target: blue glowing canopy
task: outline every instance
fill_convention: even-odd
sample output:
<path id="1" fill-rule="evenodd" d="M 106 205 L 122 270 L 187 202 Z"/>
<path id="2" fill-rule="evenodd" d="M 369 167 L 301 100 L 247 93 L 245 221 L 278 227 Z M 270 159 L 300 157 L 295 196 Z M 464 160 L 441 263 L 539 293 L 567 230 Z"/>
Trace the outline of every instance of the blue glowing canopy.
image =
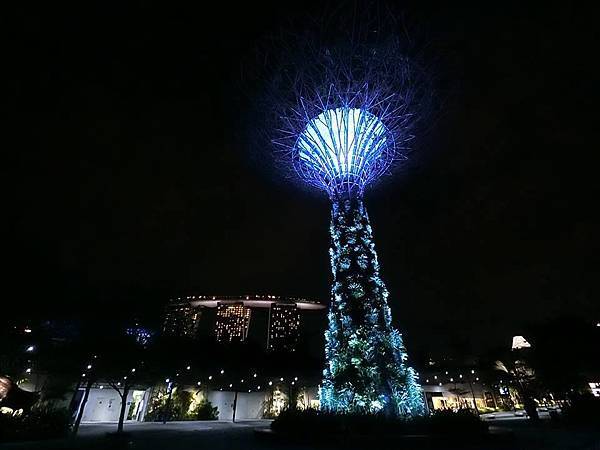
<path id="1" fill-rule="evenodd" d="M 319 115 L 308 121 L 303 131 L 299 134 L 295 147 L 295 168 L 301 178 L 312 185 L 325 190 L 332 196 L 344 193 L 362 195 L 366 185 L 373 181 L 387 169 L 392 161 L 394 143 L 393 138 L 379 118 L 366 110 L 347 107 L 323 110 Z"/>

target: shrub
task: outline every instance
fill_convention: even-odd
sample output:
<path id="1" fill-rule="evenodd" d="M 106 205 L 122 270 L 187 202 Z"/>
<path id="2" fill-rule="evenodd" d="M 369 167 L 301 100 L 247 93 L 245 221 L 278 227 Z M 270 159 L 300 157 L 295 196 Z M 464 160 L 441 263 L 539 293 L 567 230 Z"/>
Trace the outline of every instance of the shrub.
<path id="1" fill-rule="evenodd" d="M 568 423 L 575 424 L 589 425 L 596 424 L 600 426 L 600 398 L 596 397 L 591 394 L 587 394 L 585 395 L 579 395 L 571 399 L 569 403 L 562 408 L 562 411 L 564 418 Z"/>
<path id="2" fill-rule="evenodd" d="M 312 435 L 398 435 L 421 434 L 427 435 L 466 434 L 473 435 L 487 432 L 488 425 L 469 410 L 451 411 L 437 411 L 429 416 L 410 418 L 402 418 L 390 417 L 379 414 L 354 414 L 332 413 L 309 409 L 305 410 L 285 410 L 271 425 L 273 430 L 281 433 L 295 435 L 303 435 L 309 430 Z"/>
<path id="3" fill-rule="evenodd" d="M 218 409 L 206 400 L 200 402 L 191 409 L 193 399 L 192 393 L 184 390 L 174 389 L 170 403 L 166 394 L 160 393 L 152 398 L 150 406 L 145 417 L 145 421 L 163 421 L 165 417 L 167 421 L 205 420 L 216 420 L 218 417 Z"/>
<path id="4" fill-rule="evenodd" d="M 67 409 L 58 409 L 46 406 L 39 406 L 31 409 L 31 411 L 19 415 L 5 414 L 0 414 L 0 441 L 37 440 L 63 437 L 67 435 L 69 430 L 69 415 Z"/>
<path id="5" fill-rule="evenodd" d="M 206 399 L 198 404 L 195 411 L 197 420 L 217 420 L 219 415 L 218 408 L 213 406 L 211 402 Z"/>

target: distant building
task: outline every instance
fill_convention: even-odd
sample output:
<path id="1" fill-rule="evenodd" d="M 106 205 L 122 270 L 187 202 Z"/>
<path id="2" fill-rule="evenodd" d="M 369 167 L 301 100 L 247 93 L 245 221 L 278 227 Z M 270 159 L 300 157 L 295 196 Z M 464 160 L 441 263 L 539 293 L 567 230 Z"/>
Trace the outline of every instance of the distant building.
<path id="1" fill-rule="evenodd" d="M 217 316 L 215 330 L 217 342 L 243 342 L 247 337 L 250 323 L 251 311 L 249 307 L 244 306 L 243 302 L 229 303 L 219 303 L 217 305 Z"/>
<path id="2" fill-rule="evenodd" d="M 204 308 L 217 308 L 217 315 L 215 323 L 215 334 L 218 342 L 241 342 L 247 339 L 250 324 L 251 310 L 269 310 L 267 333 L 267 349 L 273 351 L 295 351 L 300 335 L 301 311 L 310 311 L 325 310 L 325 305 L 315 301 L 299 298 L 285 297 L 270 295 L 248 295 L 244 296 L 190 296 L 185 298 L 194 306 Z"/>
<path id="3" fill-rule="evenodd" d="M 419 377 L 429 411 L 450 409 L 457 410 L 464 408 L 475 409 L 480 412 L 496 409 L 500 406 L 502 399 L 498 386 L 483 381 L 478 370 L 466 367 L 447 367 L 443 369 L 429 369 Z M 487 371 L 485 378 L 489 378 Z"/>
<path id="4" fill-rule="evenodd" d="M 526 348 L 531 348 L 531 344 L 522 336 L 514 336 L 512 340 L 512 350 L 518 350 Z"/>
<path id="5" fill-rule="evenodd" d="M 300 318 L 300 314 L 296 303 L 272 303 L 270 308 L 267 347 L 269 351 L 295 351 L 299 340 Z"/>
<path id="6" fill-rule="evenodd" d="M 183 337 L 196 338 L 201 314 L 200 308 L 196 306 L 191 305 L 189 301 L 177 298 L 170 301 L 166 306 L 165 311 L 162 330 L 164 335 L 175 337 Z"/>

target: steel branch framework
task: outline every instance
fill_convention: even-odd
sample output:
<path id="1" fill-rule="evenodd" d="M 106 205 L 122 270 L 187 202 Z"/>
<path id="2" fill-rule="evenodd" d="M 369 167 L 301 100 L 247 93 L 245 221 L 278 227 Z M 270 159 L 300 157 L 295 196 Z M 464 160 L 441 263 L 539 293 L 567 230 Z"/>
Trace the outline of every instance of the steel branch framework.
<path id="1" fill-rule="evenodd" d="M 364 190 L 390 171 L 395 162 L 406 159 L 425 98 L 423 86 L 418 83 L 414 65 L 401 53 L 398 39 L 389 39 L 382 42 L 351 42 L 347 45 L 324 47 L 307 45 L 309 52 L 277 71 L 276 124 L 276 133 L 272 140 L 280 163 L 289 168 L 293 167 L 298 179 L 311 186 L 326 191 L 332 202 L 330 257 L 333 278 L 325 352 L 327 362 L 320 391 L 321 408 L 342 412 L 384 412 L 399 415 L 418 415 L 424 413 L 424 402 L 415 371 L 405 363 L 407 357 L 400 334 L 392 325 L 387 290 L 381 276 L 370 223 L 363 201 Z"/>

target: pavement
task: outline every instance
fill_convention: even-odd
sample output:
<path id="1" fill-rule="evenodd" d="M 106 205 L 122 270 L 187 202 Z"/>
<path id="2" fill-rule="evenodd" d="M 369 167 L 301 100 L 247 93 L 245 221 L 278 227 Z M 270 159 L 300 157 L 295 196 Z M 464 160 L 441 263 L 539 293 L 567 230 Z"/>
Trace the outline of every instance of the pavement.
<path id="1" fill-rule="evenodd" d="M 271 420 L 242 420 L 235 423 L 228 421 L 174 421 L 164 424 L 161 422 L 129 422 L 124 425 L 125 431 L 135 436 L 150 435 L 157 433 L 171 433 L 180 434 L 212 431 L 213 432 L 234 431 L 240 429 L 252 429 L 266 427 L 270 426 Z M 92 422 L 82 424 L 79 433 L 80 437 L 90 437 L 105 436 L 109 433 L 114 433 L 117 428 L 117 422 Z"/>
<path id="2" fill-rule="evenodd" d="M 515 410 L 517 411 L 501 412 L 497 412 L 481 414 L 480 418 L 487 421 L 515 420 L 527 420 L 528 418 L 524 410 Z M 547 410 L 538 410 L 538 414 L 540 419 L 550 419 L 550 412 Z"/>
<path id="3" fill-rule="evenodd" d="M 53 450 L 74 450 L 78 449 L 103 450 L 186 450 L 191 449 L 230 450 L 239 449 L 252 450 L 265 448 L 254 438 L 254 429 L 259 428 L 268 428 L 271 421 L 267 420 L 257 420 L 253 421 L 241 421 L 234 423 L 222 421 L 198 421 L 170 422 L 166 424 L 150 422 L 134 422 L 126 423 L 124 427 L 125 436 L 115 436 L 117 422 L 85 423 L 81 425 L 78 436 L 61 439 L 32 442 L 21 442 L 0 444 L 0 450 L 32 450 L 36 449 Z"/>
<path id="4" fill-rule="evenodd" d="M 79 435 L 71 438 L 45 441 L 12 443 L 0 445 L 1 450 L 73 450 L 77 449 L 102 450 L 272 450 L 284 448 L 290 450 L 303 450 L 314 449 L 315 445 L 288 442 L 275 439 L 256 437 L 255 429 L 267 429 L 271 421 L 263 420 L 241 421 L 234 424 L 220 421 L 193 422 L 145 423 L 134 422 L 125 424 L 126 435 L 118 437 L 110 434 L 116 431 L 117 423 L 104 423 L 82 424 Z M 449 437 L 442 441 L 430 442 L 419 438 L 385 444 L 377 439 L 373 439 L 373 450 L 383 450 L 388 448 L 417 449 L 435 449 L 510 450 L 600 450 L 600 430 L 558 428 L 551 421 L 543 420 L 536 425 L 526 420 L 507 419 L 496 419 L 490 425 L 491 437 L 484 442 L 468 444 L 465 436 Z M 342 438 L 341 442 L 320 446 L 316 448 L 338 448 L 346 450 L 356 449 L 365 450 L 365 446 Z"/>

